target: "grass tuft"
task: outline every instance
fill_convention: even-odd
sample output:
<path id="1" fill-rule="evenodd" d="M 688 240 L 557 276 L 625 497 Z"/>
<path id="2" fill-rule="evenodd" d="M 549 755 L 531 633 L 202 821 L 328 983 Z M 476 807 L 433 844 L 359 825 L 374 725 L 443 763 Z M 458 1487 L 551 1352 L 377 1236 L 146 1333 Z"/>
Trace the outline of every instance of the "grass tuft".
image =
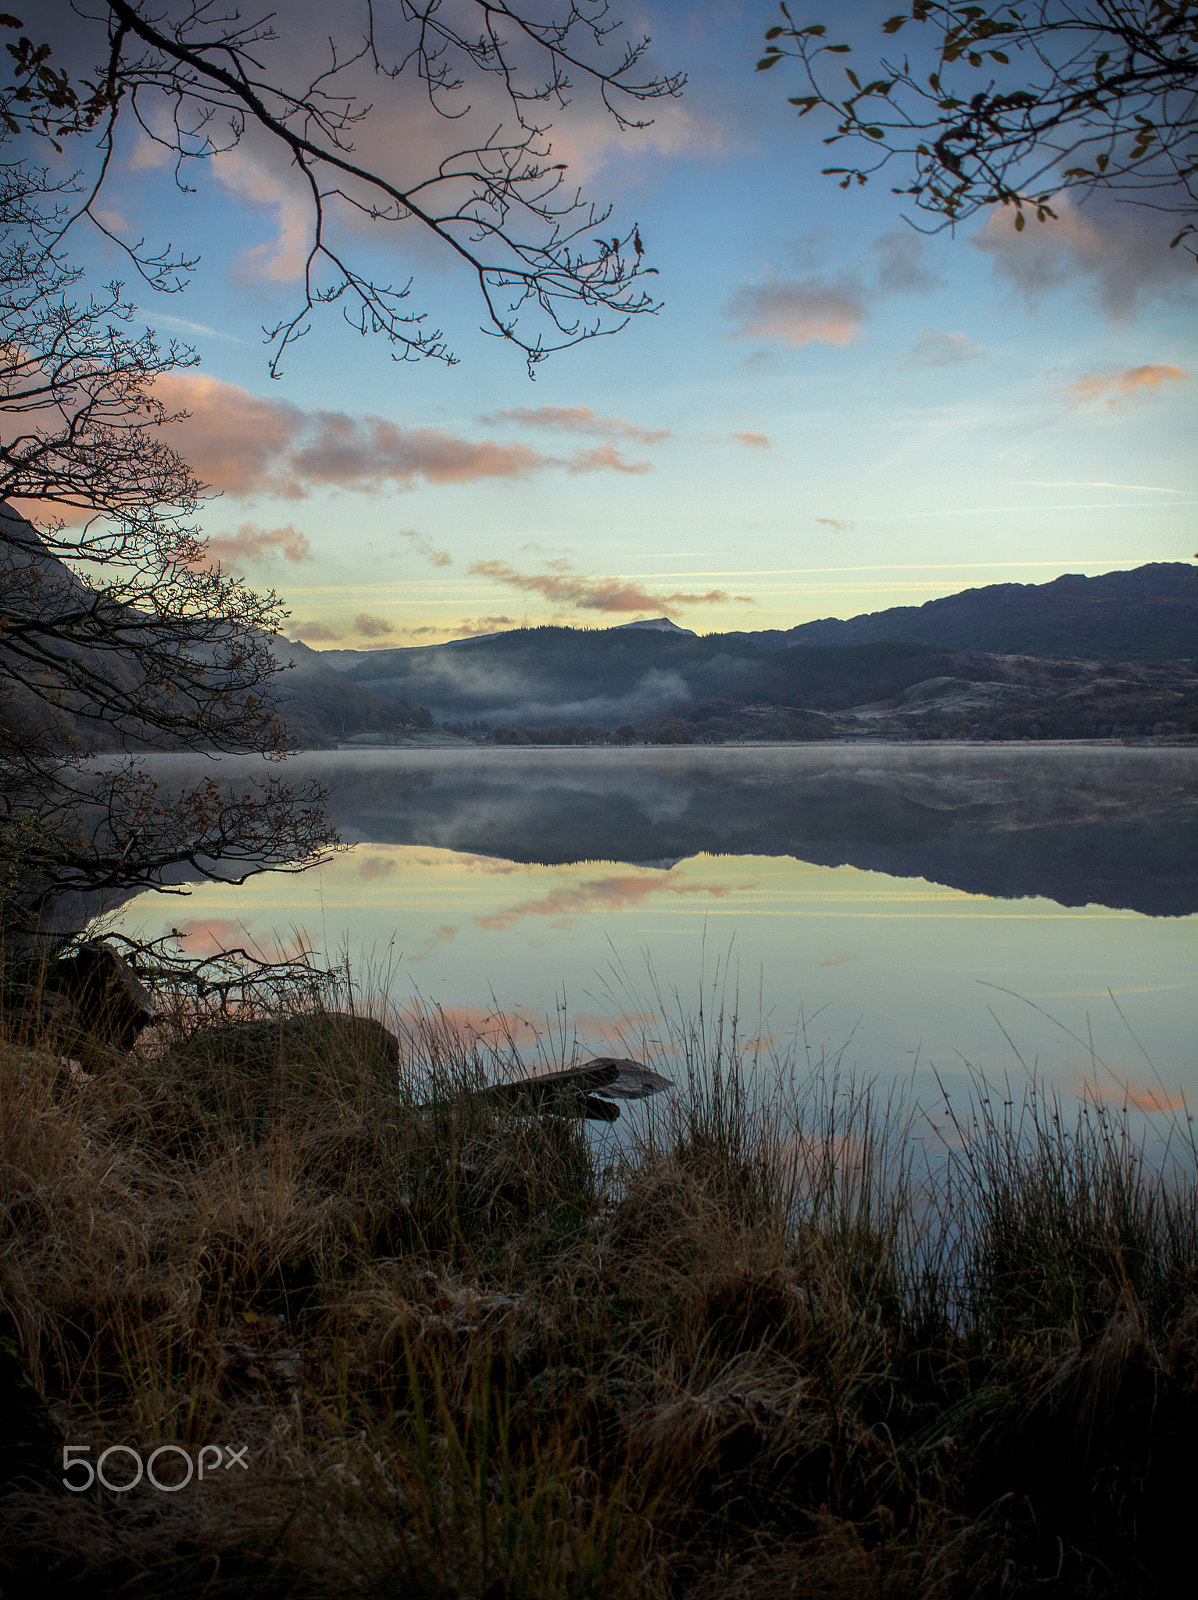
<path id="1" fill-rule="evenodd" d="M 913 1108 L 828 1070 L 801 1077 L 716 1020 L 662 1027 L 678 1088 L 600 1137 L 575 1120 L 520 1115 L 472 1096 L 496 1063 L 434 1012 L 408 1021 L 399 1065 L 382 1056 L 368 1028 L 309 1010 L 261 1014 L 252 1038 L 180 1014 L 117 1068 L 87 1078 L 57 1056 L 51 1038 L 0 1039 L 0 1400 L 16 1418 L 0 1510 L 0 1591 L 155 1596 L 647 1597 L 1142 1595 L 1166 1594 L 1185 1555 L 1191 1444 L 1198 1418 L 1198 1159 L 1182 1133 L 1149 1159 L 1127 1112 L 1085 1100 L 1070 1111 L 1039 1084 L 1005 1098 L 981 1081 L 939 1144 Z M 248 1471 L 223 1468 L 177 1492 L 63 1488 L 62 1447 L 153 1449 L 245 1446 Z"/>

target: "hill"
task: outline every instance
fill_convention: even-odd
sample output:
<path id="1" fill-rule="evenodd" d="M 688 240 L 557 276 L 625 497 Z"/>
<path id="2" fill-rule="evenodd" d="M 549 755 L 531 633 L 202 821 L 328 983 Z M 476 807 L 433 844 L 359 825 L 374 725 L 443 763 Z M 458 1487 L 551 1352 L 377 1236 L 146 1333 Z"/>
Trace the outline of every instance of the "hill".
<path id="1" fill-rule="evenodd" d="M 438 720 L 475 719 L 487 724 L 577 722 L 609 725 L 660 717 L 712 697 L 738 702 L 840 709 L 897 694 L 916 683 L 951 670 L 951 657 L 924 645 L 892 643 L 763 651 L 746 635 L 697 636 L 620 628 L 595 631 L 543 626 L 446 646 L 376 652 L 344 674 L 349 681 L 379 694 L 404 697 L 430 706 Z"/>
<path id="2" fill-rule="evenodd" d="M 1123 661 L 1155 661 L 1198 656 L 1198 568 L 1187 563 L 1155 563 L 1095 577 L 1067 574 L 1043 584 L 997 584 L 969 590 L 914 606 L 897 607 L 844 620 L 824 619 L 765 634 L 749 635 L 767 649 L 797 645 L 838 646 L 900 640 L 950 649 Z"/>
<path id="3" fill-rule="evenodd" d="M 344 734 L 371 730 L 383 733 L 432 726 L 426 709 L 379 695 L 349 680 L 308 646 L 279 639 L 270 640 L 271 653 L 289 669 L 274 682 L 281 716 L 294 740 L 306 747 L 335 744 Z M 34 526 L 0 503 L 5 538 L 0 542 L 0 593 L 18 619 L 23 612 L 60 618 L 64 610 L 92 604 L 95 594 L 74 571 L 48 552 Z M 33 667 L 21 653 L 8 645 L 0 628 L 0 674 L 7 710 L 15 725 L 48 724 L 64 736 L 74 735 L 85 749 L 113 753 L 123 745 L 107 722 L 78 715 L 67 704 L 52 706 L 32 695 L 24 684 Z M 138 680 L 136 657 L 113 648 L 102 652 L 50 635 L 46 646 L 62 658 L 79 661 L 125 692 L 135 691 Z M 145 728 L 145 737 L 124 741 L 130 748 L 160 748 L 163 740 Z"/>

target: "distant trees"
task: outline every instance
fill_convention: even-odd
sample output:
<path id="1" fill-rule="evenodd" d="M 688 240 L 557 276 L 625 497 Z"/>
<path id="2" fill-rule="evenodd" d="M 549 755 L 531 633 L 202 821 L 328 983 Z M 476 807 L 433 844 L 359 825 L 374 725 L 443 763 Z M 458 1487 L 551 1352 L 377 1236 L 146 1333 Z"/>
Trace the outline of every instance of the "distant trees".
<path id="1" fill-rule="evenodd" d="M 787 58 L 799 61 L 806 90 L 789 98 L 801 116 L 824 109 L 837 119 L 827 145 L 848 144 L 850 164 L 823 169 L 844 187 L 865 183 L 884 168 L 902 173 L 893 193 L 910 197 L 931 228 L 951 226 L 993 205 L 1012 205 L 1019 230 L 1029 212 L 1041 221 L 1053 216 L 1053 197 L 1065 191 L 1107 191 L 1125 200 L 1176 213 L 1181 226 L 1172 242 L 1190 248 L 1195 232 L 1198 112 L 1198 0 L 1041 0 L 1029 5 L 961 4 L 954 0 L 916 0 L 884 22 L 881 33 L 894 39 L 894 49 L 861 67 L 846 62 L 851 45 L 829 42 L 825 23 L 799 26 L 783 3 L 784 22 L 769 29 L 758 71 L 768 71 Z"/>

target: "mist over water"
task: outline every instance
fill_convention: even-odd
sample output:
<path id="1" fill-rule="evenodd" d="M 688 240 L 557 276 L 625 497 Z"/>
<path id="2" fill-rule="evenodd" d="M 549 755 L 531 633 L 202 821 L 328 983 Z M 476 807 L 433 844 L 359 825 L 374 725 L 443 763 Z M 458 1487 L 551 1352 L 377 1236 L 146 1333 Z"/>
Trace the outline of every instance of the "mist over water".
<path id="1" fill-rule="evenodd" d="M 147 935 L 177 929 L 195 954 L 252 936 L 268 954 L 305 938 L 320 951 L 390 970 L 391 1003 L 401 1010 L 415 995 L 497 1038 L 506 1030 L 522 1053 L 561 1051 L 561 1026 L 585 1048 L 638 1050 L 663 1009 L 723 1008 L 767 1052 L 793 1047 L 801 1060 L 837 1057 L 858 1072 L 915 1079 L 921 1094 L 965 1076 L 967 1063 L 990 1072 L 1036 1070 L 1074 1091 L 1090 1076 L 1111 1096 L 1126 1082 L 1148 1113 L 1198 1089 L 1193 1041 L 1198 960 L 1198 752 L 1183 748 L 861 746 L 710 749 L 416 749 L 307 753 L 295 765 L 330 786 L 333 812 L 351 850 L 315 872 L 197 888 L 186 901 L 144 895 L 124 909 L 123 925 Z M 167 783 L 186 758 L 152 758 L 151 767 Z M 249 764 L 225 760 L 220 769 L 234 780 Z"/>

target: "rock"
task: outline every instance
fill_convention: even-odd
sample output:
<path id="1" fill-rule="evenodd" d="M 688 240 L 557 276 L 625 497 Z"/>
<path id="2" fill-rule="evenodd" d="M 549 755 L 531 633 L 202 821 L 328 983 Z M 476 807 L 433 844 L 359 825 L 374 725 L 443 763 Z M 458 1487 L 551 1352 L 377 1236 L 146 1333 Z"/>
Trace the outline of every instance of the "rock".
<path id="1" fill-rule="evenodd" d="M 282 1060 L 321 1060 L 330 1054 L 365 1061 L 380 1060 L 396 1067 L 401 1057 L 399 1040 L 377 1020 L 344 1012 L 315 1011 L 274 1018 L 245 1020 L 231 1019 L 205 1025 L 187 1041 L 184 1050 L 200 1050 L 216 1058 L 249 1066 L 272 1065 Z"/>
<path id="2" fill-rule="evenodd" d="M 252 1126 L 269 1126 L 285 1108 L 322 1099 L 350 1100 L 364 1084 L 396 1085 L 400 1050 L 399 1040 L 376 1020 L 347 1013 L 318 1011 L 274 1018 L 212 1021 L 170 1048 L 170 1057 L 176 1069 L 183 1069 L 200 1103 L 246 1118 Z"/>
<path id="3" fill-rule="evenodd" d="M 128 1052 L 141 1029 L 156 1020 L 154 998 L 140 981 L 130 964 L 111 946 L 95 941 L 81 945 L 72 956 L 52 962 L 46 967 L 43 982 L 43 1000 L 62 996 L 73 1006 L 84 1034 L 106 1048 Z"/>

